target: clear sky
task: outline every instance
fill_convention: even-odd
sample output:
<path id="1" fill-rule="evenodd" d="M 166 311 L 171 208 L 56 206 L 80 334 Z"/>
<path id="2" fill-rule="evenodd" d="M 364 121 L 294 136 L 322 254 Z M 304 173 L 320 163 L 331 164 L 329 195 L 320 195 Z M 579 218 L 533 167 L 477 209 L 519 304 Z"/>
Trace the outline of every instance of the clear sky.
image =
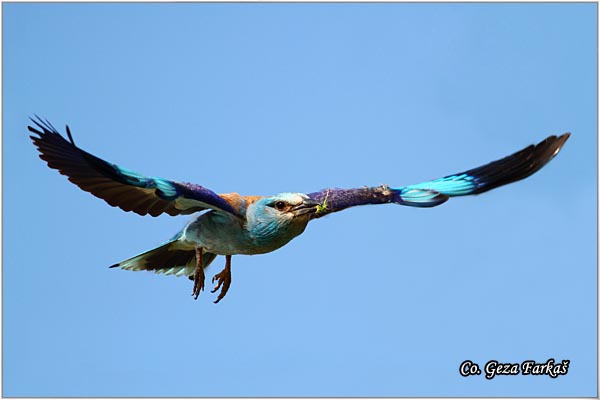
<path id="1" fill-rule="evenodd" d="M 3 396 L 595 396 L 597 381 L 596 151 L 597 145 L 596 4 L 3 4 Z M 39 159 L 25 128 L 35 112 L 63 130 L 68 122 L 78 146 L 112 162 L 149 175 L 199 183 L 215 191 L 257 195 L 381 184 L 400 186 L 447 175 L 492 161 L 551 135 L 571 131 L 573 135 L 557 158 L 533 177 L 479 196 L 454 199 L 432 210 L 389 205 L 352 209 L 312 222 L 304 234 L 280 250 L 266 255 L 233 257 L 233 286 L 218 306 L 208 291 L 194 302 L 190 280 L 106 267 L 157 245 L 177 232 L 190 217 L 143 217 L 114 208 L 76 187 Z M 544 376 L 460 377 L 459 365 L 468 358 L 483 367 L 489 359 L 518 364 L 529 359 L 541 362 L 571 360 L 568 374 L 554 379 Z M 206 271 L 209 278 L 224 266 L 222 256 Z"/>

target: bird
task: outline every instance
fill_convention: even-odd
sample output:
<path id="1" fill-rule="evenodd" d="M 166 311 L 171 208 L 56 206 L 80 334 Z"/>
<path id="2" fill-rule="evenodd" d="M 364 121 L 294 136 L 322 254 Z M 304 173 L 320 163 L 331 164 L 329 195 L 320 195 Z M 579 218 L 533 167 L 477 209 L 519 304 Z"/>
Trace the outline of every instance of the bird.
<path id="1" fill-rule="evenodd" d="M 158 216 L 165 213 L 171 216 L 194 214 L 193 218 L 173 237 L 157 247 L 110 266 L 131 271 L 151 271 L 165 275 L 186 276 L 193 281 L 192 295 L 196 300 L 205 287 L 205 270 L 217 256 L 225 256 L 225 268 L 212 277 L 213 293 L 219 292 L 214 303 L 219 303 L 227 293 L 231 284 L 231 256 L 263 254 L 277 250 L 304 232 L 310 221 L 356 206 L 365 205 L 390 204 L 426 208 L 439 206 L 452 197 L 475 195 L 524 179 L 538 171 L 556 156 L 570 136 L 568 132 L 559 136 L 552 135 L 513 154 L 481 166 L 421 183 L 395 187 L 384 185 L 346 189 L 330 188 L 310 193 L 287 192 L 269 196 L 244 196 L 237 193 L 218 194 L 200 185 L 143 175 L 104 160 L 78 147 L 75 143 L 68 124 L 66 128 L 67 141 L 49 121 L 34 115 L 28 128 L 31 139 L 39 152 L 39 156 L 51 168 L 57 170 L 80 188 L 103 200 L 110 205 L 142 215 Z"/>

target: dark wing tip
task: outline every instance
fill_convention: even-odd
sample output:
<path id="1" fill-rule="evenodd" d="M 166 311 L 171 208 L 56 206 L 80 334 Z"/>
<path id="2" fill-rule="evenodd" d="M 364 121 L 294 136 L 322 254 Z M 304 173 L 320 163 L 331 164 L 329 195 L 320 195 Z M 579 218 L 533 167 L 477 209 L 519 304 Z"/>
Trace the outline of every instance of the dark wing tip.
<path id="1" fill-rule="evenodd" d="M 70 141 L 73 146 L 76 146 L 73 139 L 70 129 L 68 125 L 66 125 L 66 132 Z"/>
<path id="2" fill-rule="evenodd" d="M 36 114 L 34 114 L 34 117 L 29 117 L 30 120 L 35 126 L 28 125 L 27 127 L 29 131 L 36 134 L 41 138 L 46 135 L 61 135 L 58 131 L 48 120 L 44 120 Z M 72 144 L 75 145 L 70 134 L 68 127 L 67 126 L 67 131 Z"/>
<path id="3" fill-rule="evenodd" d="M 556 142 L 557 150 L 558 152 L 562 148 L 568 139 L 570 138 L 571 134 L 570 132 L 566 132 L 557 138 Z"/>
<path id="4" fill-rule="evenodd" d="M 41 132 L 35 128 L 29 125 L 27 127 L 29 131 L 38 135 L 42 135 L 44 133 L 42 132 Z M 30 137 L 33 139 L 33 138 L 31 135 Z"/>
<path id="5" fill-rule="evenodd" d="M 31 117 L 29 117 L 30 121 L 37 126 L 37 128 L 33 126 L 29 125 L 28 126 L 28 130 L 31 132 L 36 134 L 40 136 L 40 137 L 47 133 L 50 133 L 50 128 L 47 126 L 45 124 L 41 118 L 34 114 L 35 118 Z"/>
<path id="6" fill-rule="evenodd" d="M 529 146 L 511 155 L 504 158 L 477 168 L 464 172 L 474 177 L 478 180 L 478 188 L 471 193 L 475 194 L 484 192 L 497 187 L 521 180 L 528 177 L 541 169 L 557 155 L 564 145 L 570 136 L 569 131 L 559 136 L 553 135 L 546 138 L 537 144 Z"/>
<path id="7" fill-rule="evenodd" d="M 559 136 L 554 135 L 547 138 L 535 146 L 535 149 L 539 151 L 539 154 L 537 154 L 537 158 L 541 161 L 540 165 L 538 169 L 542 167 L 557 155 L 571 135 L 569 131 Z"/>
<path id="8" fill-rule="evenodd" d="M 113 265 L 112 265 L 107 268 L 115 268 L 120 266 L 120 263 L 118 263 Z"/>

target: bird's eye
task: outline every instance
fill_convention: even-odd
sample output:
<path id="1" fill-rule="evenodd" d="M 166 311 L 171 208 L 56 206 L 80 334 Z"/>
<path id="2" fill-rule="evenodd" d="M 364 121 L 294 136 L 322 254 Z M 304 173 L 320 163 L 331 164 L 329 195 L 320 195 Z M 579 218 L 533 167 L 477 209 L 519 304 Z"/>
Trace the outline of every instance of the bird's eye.
<path id="1" fill-rule="evenodd" d="M 279 211 L 283 211 L 286 207 L 286 203 L 282 201 L 277 201 L 275 204 L 275 208 Z"/>

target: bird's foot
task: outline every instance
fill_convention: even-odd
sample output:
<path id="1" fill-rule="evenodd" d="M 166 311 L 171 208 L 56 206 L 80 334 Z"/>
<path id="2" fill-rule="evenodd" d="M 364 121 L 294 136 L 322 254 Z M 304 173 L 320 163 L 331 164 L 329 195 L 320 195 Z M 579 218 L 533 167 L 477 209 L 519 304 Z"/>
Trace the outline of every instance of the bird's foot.
<path id="1" fill-rule="evenodd" d="M 215 275 L 212 279 L 213 284 L 217 279 L 217 284 L 211 292 L 214 293 L 221 288 L 221 290 L 218 296 L 216 301 L 214 301 L 215 304 L 219 302 L 226 294 L 230 286 L 231 282 L 231 255 L 226 255 L 226 261 L 225 268 L 220 272 Z"/>
<path id="2" fill-rule="evenodd" d="M 198 298 L 199 294 L 204 288 L 205 276 L 202 263 L 202 248 L 196 248 L 196 257 L 197 263 L 194 275 L 194 285 L 192 295 L 196 299 Z"/>

